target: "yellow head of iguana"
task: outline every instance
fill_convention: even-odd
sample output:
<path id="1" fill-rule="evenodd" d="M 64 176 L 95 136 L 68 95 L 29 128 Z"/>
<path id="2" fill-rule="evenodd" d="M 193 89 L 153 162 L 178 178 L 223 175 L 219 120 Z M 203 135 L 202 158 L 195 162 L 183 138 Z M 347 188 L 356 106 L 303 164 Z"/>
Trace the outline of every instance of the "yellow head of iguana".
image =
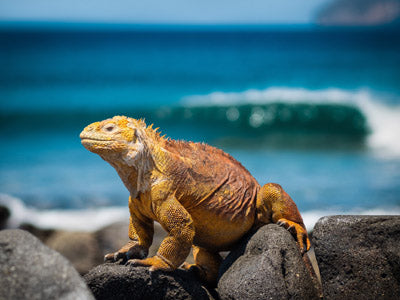
<path id="1" fill-rule="evenodd" d="M 114 162 L 119 161 L 129 166 L 135 166 L 139 161 L 143 159 L 142 155 L 146 148 L 144 145 L 145 142 L 144 133 L 146 129 L 146 125 L 143 121 L 125 117 L 126 116 L 115 116 L 115 117 L 91 124 L 84 129 L 80 135 L 81 141 L 84 147 L 90 151 L 99 155 L 108 162 Z"/>

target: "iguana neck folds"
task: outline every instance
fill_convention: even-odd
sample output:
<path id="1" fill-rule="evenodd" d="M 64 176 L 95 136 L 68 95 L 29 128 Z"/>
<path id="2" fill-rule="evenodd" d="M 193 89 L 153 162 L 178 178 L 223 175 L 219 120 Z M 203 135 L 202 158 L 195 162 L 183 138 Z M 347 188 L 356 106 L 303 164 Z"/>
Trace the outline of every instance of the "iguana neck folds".
<path id="1" fill-rule="evenodd" d="M 104 159 L 110 163 L 115 168 L 123 182 L 133 197 L 137 197 L 139 193 L 144 193 L 150 190 L 153 183 L 152 177 L 158 178 L 157 174 L 167 174 L 173 164 L 170 158 L 172 154 L 170 153 L 160 145 L 146 145 L 140 144 L 140 146 L 136 146 L 134 149 L 130 148 L 127 153 L 122 155 L 121 159 L 117 160 L 110 160 L 105 157 Z"/>

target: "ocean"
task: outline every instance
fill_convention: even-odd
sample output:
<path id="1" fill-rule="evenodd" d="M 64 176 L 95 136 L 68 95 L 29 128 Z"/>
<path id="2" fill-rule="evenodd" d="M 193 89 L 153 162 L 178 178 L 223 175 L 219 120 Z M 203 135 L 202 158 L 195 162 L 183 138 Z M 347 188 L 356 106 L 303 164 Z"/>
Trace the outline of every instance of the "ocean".
<path id="1" fill-rule="evenodd" d="M 50 23 L 33 26 L 2 23 L 0 29 L 0 202 L 9 206 L 13 212 L 11 223 L 30 222 L 37 226 L 83 230 L 91 230 L 128 217 L 127 199 L 129 195 L 114 169 L 80 144 L 79 133 L 89 123 L 117 115 L 144 118 L 148 124 L 154 123 L 167 137 L 208 143 L 230 153 L 250 171 L 260 184 L 275 182 L 281 184 L 295 201 L 310 230 L 320 216 L 335 214 L 400 214 L 400 31 L 393 28 L 325 28 L 310 26 L 191 26 L 54 24 Z"/>

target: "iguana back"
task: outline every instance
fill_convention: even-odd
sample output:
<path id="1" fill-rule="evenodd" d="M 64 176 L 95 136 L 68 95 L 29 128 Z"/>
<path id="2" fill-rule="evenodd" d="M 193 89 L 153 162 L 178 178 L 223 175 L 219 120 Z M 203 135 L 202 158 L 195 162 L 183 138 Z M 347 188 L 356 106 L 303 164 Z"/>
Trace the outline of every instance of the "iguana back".
<path id="1" fill-rule="evenodd" d="M 193 211 L 202 207 L 218 215 L 222 215 L 233 220 L 246 217 L 254 213 L 255 207 L 255 200 L 259 185 L 252 175 L 236 160 L 231 156 L 221 150 L 208 145 L 207 144 L 168 140 L 165 145 L 165 149 L 169 152 L 178 156 L 184 158 L 175 171 L 178 179 L 177 198 L 189 211 Z"/>

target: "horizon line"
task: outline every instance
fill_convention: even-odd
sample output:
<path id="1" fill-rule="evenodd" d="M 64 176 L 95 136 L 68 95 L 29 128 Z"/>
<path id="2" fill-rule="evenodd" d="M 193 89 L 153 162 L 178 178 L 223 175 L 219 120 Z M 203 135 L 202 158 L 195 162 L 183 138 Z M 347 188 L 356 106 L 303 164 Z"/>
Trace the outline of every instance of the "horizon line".
<path id="1" fill-rule="evenodd" d="M 56 20 L 0 20 L 0 30 L 8 29 L 15 30 L 21 29 L 24 30 L 36 30 L 40 29 L 53 30 L 76 30 L 81 29 L 94 31 L 107 29 L 112 30 L 145 30 L 149 29 L 166 30 L 184 30 L 188 29 L 192 30 L 213 29 L 223 30 L 240 29 L 244 30 L 249 29 L 255 30 L 272 29 L 348 29 L 383 29 L 393 28 L 398 29 L 398 26 L 383 25 L 374 26 L 370 26 L 326 25 L 315 23 L 262 23 L 228 22 L 194 22 L 190 23 L 182 22 L 125 22 L 103 21 L 80 21 L 70 20 L 66 21 Z M 54 26 L 53 28 L 49 26 Z"/>

